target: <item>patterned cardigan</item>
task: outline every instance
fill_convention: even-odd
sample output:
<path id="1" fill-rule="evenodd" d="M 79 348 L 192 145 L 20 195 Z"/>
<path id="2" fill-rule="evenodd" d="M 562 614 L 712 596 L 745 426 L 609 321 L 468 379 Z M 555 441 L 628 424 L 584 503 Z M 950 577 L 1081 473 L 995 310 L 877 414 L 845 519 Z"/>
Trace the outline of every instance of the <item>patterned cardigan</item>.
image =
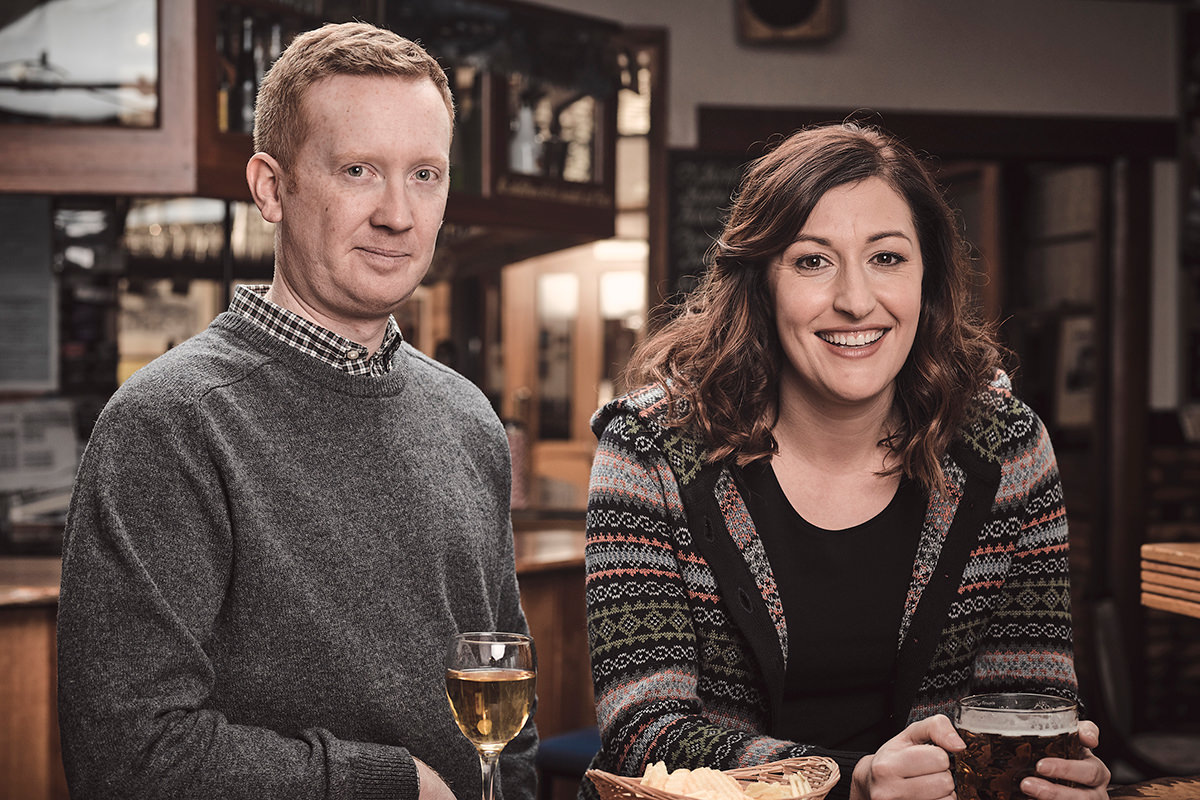
<path id="1" fill-rule="evenodd" d="M 663 759 L 669 768 L 707 766 L 726 769 L 804 755 L 828 755 L 838 760 L 843 778 L 830 797 L 848 797 L 851 771 L 862 753 L 833 752 L 814 745 L 780 740 L 770 735 L 780 712 L 788 658 L 819 658 L 821 643 L 806 641 L 802 631 L 788 631 L 774 576 L 746 506 L 726 464 L 706 462 L 704 447 L 680 429 L 664 427 L 665 395 L 661 388 L 645 388 L 613 401 L 596 413 L 591 425 L 600 439 L 592 470 L 587 516 L 586 597 L 592 669 L 603 745 L 592 766 L 613 773 L 640 776 L 648 764 Z M 1060 479 L 1050 441 L 1039 417 L 1013 395 L 1007 375 L 1002 372 L 977 396 L 959 436 L 942 461 L 949 489 L 929 501 L 897 638 L 897 671 L 891 720 L 896 732 L 917 719 L 950 711 L 956 698 L 981 691 L 1023 690 L 1077 697 L 1069 600 L 1067 529 Z M 594 790 L 585 778 L 580 797 L 595 798 Z"/>

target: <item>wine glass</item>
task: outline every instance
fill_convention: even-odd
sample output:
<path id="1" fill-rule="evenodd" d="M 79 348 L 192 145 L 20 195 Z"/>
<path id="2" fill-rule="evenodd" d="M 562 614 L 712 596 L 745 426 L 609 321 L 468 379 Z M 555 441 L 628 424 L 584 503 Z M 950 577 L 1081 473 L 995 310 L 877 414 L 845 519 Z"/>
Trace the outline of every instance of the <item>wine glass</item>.
<path id="1" fill-rule="evenodd" d="M 535 672 L 532 639 L 522 634 L 499 632 L 470 632 L 456 634 L 446 656 L 446 687 L 451 709 L 460 730 L 472 742 L 479 754 L 482 778 L 482 800 L 493 800 L 495 768 L 501 751 L 520 731 L 528 719 L 535 694 Z"/>

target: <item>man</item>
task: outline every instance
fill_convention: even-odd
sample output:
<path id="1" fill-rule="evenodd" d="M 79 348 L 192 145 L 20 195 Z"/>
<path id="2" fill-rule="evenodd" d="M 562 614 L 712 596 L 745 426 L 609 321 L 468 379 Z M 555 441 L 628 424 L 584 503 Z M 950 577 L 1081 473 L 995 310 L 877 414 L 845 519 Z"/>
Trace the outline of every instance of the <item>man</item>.
<path id="1" fill-rule="evenodd" d="M 68 521 L 59 620 L 59 701 L 64 760 L 72 796 L 127 798 L 393 798 L 405 800 L 473 800 L 482 791 L 478 757 L 451 717 L 444 686 L 444 655 L 459 630 L 528 630 L 519 603 L 508 509 L 510 473 L 504 429 L 476 386 L 405 344 L 391 314 L 414 292 L 430 264 L 447 197 L 453 106 L 444 72 L 417 44 L 367 24 L 324 26 L 297 37 L 267 75 L 259 92 L 254 154 L 246 169 L 251 192 L 264 218 L 276 224 L 275 277 L 270 287 L 239 287 L 230 307 L 202 333 L 165 354 L 128 380 L 104 410 L 82 460 Z M 506 800 L 531 799 L 536 732 L 531 722 L 503 753 L 498 788 Z"/>

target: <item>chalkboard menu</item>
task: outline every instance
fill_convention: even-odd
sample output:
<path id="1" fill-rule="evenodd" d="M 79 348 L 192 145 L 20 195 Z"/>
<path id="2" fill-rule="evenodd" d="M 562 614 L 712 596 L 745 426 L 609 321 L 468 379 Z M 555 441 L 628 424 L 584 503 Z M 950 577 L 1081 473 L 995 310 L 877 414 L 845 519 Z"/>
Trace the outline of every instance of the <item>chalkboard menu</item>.
<path id="1" fill-rule="evenodd" d="M 668 180 L 669 214 L 668 256 L 670 291 L 669 301 L 676 304 L 693 288 L 705 268 L 704 256 L 720 232 L 743 168 L 748 159 L 728 154 L 715 154 L 682 149 L 668 150 Z"/>
<path id="2" fill-rule="evenodd" d="M 1200 401 L 1200 134 L 1200 29 L 1200 10 L 1187 9 L 1182 16 L 1184 26 L 1181 91 L 1181 165 L 1183 210 L 1181 216 L 1181 257 L 1185 290 L 1183 314 L 1185 359 L 1187 373 L 1184 377 L 1186 398 L 1193 402 Z"/>

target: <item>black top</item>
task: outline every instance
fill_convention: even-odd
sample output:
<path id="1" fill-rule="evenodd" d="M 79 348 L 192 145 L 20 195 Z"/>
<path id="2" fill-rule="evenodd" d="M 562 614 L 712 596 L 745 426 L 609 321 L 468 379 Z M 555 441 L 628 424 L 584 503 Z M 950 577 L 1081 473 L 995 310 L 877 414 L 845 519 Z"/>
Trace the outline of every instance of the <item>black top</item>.
<path id="1" fill-rule="evenodd" d="M 833 749 L 874 751 L 903 726 L 904 721 L 893 722 L 889 718 L 895 674 L 899 624 L 911 578 L 916 549 L 926 509 L 926 496 L 919 483 L 903 478 L 890 504 L 873 519 L 845 530 L 827 531 L 808 523 L 791 507 L 768 461 L 762 460 L 741 468 L 739 477 L 752 519 L 761 538 L 775 576 L 789 632 L 789 650 L 782 714 L 771 734 L 788 740 L 814 743 Z"/>

